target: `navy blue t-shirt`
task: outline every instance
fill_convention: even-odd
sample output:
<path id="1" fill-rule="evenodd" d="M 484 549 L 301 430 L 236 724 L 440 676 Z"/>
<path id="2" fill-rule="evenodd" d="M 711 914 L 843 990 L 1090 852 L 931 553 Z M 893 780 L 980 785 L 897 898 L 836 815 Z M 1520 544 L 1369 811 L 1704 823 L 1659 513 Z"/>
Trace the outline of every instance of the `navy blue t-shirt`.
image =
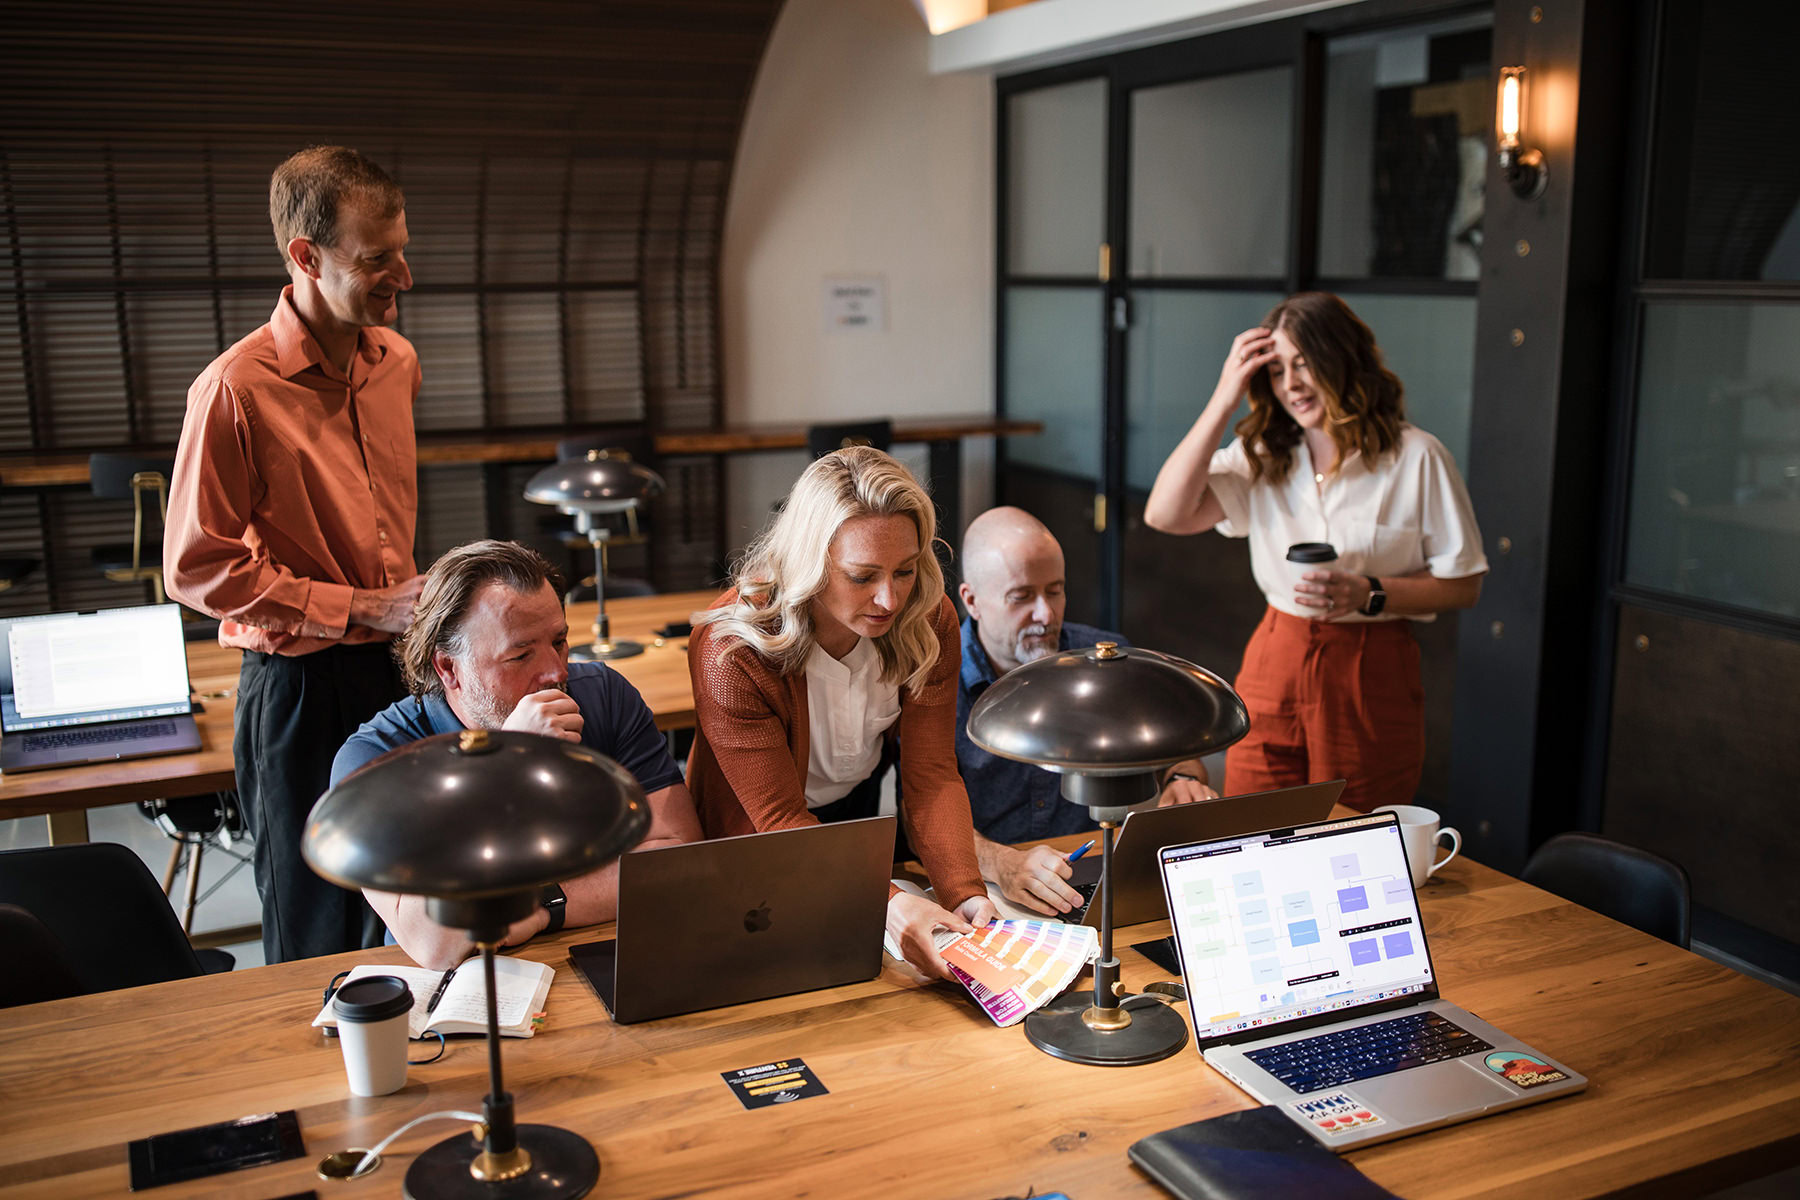
<path id="1" fill-rule="evenodd" d="M 976 746 L 967 736 L 968 715 L 974 703 L 996 678 L 972 618 L 966 616 L 961 625 L 962 658 L 956 722 L 956 751 L 959 769 L 969 795 L 975 830 L 992 841 L 1008 845 L 1097 829 L 1087 808 L 1070 803 L 1060 795 L 1060 775 L 1031 765 L 995 756 Z M 1064 622 L 1059 639 L 1059 650 L 1081 649 L 1106 641 L 1129 645 L 1123 637 L 1081 624 Z"/>
<path id="2" fill-rule="evenodd" d="M 634 687 L 621 675 L 601 662 L 570 664 L 567 690 L 583 716 L 582 744 L 617 761 L 634 776 L 647 795 L 684 781 L 650 710 Z M 441 693 L 398 700 L 363 724 L 341 747 L 332 764 L 332 785 L 382 754 L 426 737 L 465 729 Z"/>

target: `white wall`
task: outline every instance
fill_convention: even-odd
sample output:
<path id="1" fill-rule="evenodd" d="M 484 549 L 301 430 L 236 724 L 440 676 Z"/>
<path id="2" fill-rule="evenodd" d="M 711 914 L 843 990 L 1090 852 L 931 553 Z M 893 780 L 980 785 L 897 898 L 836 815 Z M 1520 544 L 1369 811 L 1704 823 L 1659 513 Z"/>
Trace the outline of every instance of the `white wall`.
<path id="1" fill-rule="evenodd" d="M 788 0 L 773 31 L 752 92 L 740 140 L 726 216 L 721 267 L 725 420 L 729 423 L 991 414 L 993 410 L 993 84 L 986 76 L 930 76 L 927 27 L 909 0 Z M 804 453 L 737 455 L 727 459 L 728 548 L 735 554 L 753 534 L 805 464 Z M 881 276 L 886 284 L 886 329 L 826 334 L 821 295 L 824 279 L 834 276 Z M 964 520 L 992 503 L 992 442 L 981 438 L 964 442 Z M 924 447 L 898 452 L 923 478 Z"/>

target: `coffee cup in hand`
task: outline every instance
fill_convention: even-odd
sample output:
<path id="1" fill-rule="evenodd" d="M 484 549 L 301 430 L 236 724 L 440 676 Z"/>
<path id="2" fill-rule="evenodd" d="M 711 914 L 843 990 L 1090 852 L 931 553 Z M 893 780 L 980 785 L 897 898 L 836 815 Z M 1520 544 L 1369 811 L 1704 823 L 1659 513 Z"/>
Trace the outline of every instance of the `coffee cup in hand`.
<path id="1" fill-rule="evenodd" d="M 387 1095 L 406 1086 L 409 1020 L 414 1001 L 406 981 L 392 975 L 365 976 L 346 983 L 334 994 L 332 1003 L 351 1092 L 359 1096 Z"/>
<path id="2" fill-rule="evenodd" d="M 1296 595 L 1300 594 L 1299 586 L 1308 572 L 1336 567 L 1338 556 L 1335 547 L 1328 543 L 1310 542 L 1292 544 L 1286 554 L 1290 591 Z"/>
<path id="3" fill-rule="evenodd" d="M 1453 827 L 1441 826 L 1439 814 L 1428 808 L 1410 805 L 1387 805 L 1374 810 L 1393 812 L 1396 816 L 1415 888 L 1422 888 L 1432 874 L 1458 855 L 1461 845 L 1460 833 Z M 1435 859 L 1439 843 L 1446 838 L 1450 841 L 1450 853 L 1441 860 Z"/>

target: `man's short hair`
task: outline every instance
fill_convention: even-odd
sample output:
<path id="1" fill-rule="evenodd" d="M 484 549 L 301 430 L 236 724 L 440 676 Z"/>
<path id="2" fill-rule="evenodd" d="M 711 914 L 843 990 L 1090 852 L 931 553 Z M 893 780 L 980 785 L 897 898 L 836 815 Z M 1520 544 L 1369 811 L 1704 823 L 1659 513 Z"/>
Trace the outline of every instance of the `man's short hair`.
<path id="1" fill-rule="evenodd" d="M 380 219 L 390 220 L 405 209 L 404 192 L 382 168 L 354 149 L 338 146 L 312 146 L 293 154 L 273 171 L 270 183 L 270 216 L 275 238 L 285 263 L 288 259 L 287 243 L 295 237 L 305 237 L 326 248 L 337 245 L 340 207 L 347 201 L 359 202 L 372 208 Z"/>
<path id="2" fill-rule="evenodd" d="M 438 650 L 459 659 L 469 650 L 463 628 L 475 596 L 490 582 L 498 582 L 525 596 L 539 591 L 547 582 L 560 595 L 563 580 L 553 565 L 539 553 L 515 542 L 488 539 L 469 543 L 446 552 L 428 570 L 409 628 L 396 643 L 395 653 L 407 686 L 413 695 L 440 694 L 443 688 L 432 661 Z"/>

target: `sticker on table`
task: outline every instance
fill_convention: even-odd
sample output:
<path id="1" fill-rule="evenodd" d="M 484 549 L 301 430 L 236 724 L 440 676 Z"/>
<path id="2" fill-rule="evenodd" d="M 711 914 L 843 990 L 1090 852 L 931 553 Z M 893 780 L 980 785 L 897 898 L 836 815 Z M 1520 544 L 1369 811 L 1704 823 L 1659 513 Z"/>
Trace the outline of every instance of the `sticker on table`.
<path id="1" fill-rule="evenodd" d="M 801 1059 L 792 1059 L 768 1063 L 720 1074 L 746 1110 L 790 1102 L 809 1097 L 828 1094 L 827 1090 Z"/>
<path id="2" fill-rule="evenodd" d="M 1516 1049 L 1492 1052 L 1484 1057 L 1486 1067 L 1521 1089 L 1527 1089 L 1568 1079 L 1565 1073 L 1536 1056 Z"/>
<path id="3" fill-rule="evenodd" d="M 1385 1124 L 1375 1110 L 1344 1093 L 1333 1093 L 1290 1102 L 1289 1107 L 1293 1114 L 1322 1133 L 1333 1136 L 1342 1135 L 1371 1126 Z"/>

